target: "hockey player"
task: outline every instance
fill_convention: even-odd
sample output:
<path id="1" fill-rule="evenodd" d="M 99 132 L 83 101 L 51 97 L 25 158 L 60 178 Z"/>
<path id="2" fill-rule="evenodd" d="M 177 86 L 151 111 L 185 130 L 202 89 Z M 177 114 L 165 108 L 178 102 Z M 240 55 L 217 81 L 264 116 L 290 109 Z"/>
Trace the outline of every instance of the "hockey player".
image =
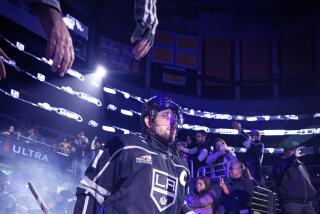
<path id="1" fill-rule="evenodd" d="M 180 107 L 170 99 L 156 96 L 144 103 L 141 114 L 141 118 L 142 134 L 130 134 L 112 138 L 105 146 L 100 149 L 95 159 L 86 171 L 84 178 L 77 189 L 77 199 L 74 211 L 75 214 L 83 213 L 88 214 L 99 213 L 143 214 L 172 213 L 179 214 L 185 212 L 184 200 L 187 193 L 187 182 L 190 174 L 186 164 L 180 160 L 172 147 L 176 138 L 178 126 L 183 124 L 183 118 Z"/>

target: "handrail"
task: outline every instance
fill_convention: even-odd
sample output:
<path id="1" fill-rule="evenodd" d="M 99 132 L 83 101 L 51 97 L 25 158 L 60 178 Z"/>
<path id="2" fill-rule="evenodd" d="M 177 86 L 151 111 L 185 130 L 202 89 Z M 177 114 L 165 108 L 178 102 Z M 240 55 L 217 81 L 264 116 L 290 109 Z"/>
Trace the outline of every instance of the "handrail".
<path id="1" fill-rule="evenodd" d="M 225 177 L 230 177 L 229 172 L 230 165 L 230 161 L 226 161 L 224 162 L 208 166 L 204 166 L 199 168 L 197 171 L 197 177 L 201 176 L 199 175 L 207 176 L 214 179 L 214 178 Z"/>

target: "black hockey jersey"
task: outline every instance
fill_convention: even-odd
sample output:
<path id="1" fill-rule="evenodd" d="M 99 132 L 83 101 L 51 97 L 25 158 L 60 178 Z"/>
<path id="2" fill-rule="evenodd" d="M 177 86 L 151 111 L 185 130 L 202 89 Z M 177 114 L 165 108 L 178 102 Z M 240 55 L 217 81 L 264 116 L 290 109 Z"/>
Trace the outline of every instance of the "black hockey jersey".
<path id="1" fill-rule="evenodd" d="M 96 157 L 86 171 L 84 178 L 77 189 L 77 199 L 74 211 L 75 214 L 83 213 L 90 214 L 99 212 L 117 214 L 147 214 L 166 213 L 179 214 L 184 212 L 185 200 L 190 173 L 186 165 L 175 153 L 170 151 L 170 147 L 162 143 L 150 134 L 146 139 L 140 135 L 129 134 L 111 139 L 98 153 Z"/>

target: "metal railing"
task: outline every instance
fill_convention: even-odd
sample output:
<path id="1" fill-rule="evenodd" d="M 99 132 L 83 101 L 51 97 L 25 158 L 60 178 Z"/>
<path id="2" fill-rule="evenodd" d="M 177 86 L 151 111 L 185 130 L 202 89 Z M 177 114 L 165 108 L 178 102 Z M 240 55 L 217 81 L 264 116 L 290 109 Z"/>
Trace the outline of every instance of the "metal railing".
<path id="1" fill-rule="evenodd" d="M 273 214 L 280 213 L 279 204 L 276 193 L 272 192 L 272 191 L 262 187 L 258 186 L 257 186 L 253 192 L 253 196 L 251 197 L 250 204 L 251 212 L 255 214 L 265 213 L 269 214 Z"/>
<path id="2" fill-rule="evenodd" d="M 215 164 L 210 166 L 206 166 L 200 167 L 197 171 L 197 177 L 201 176 L 200 175 L 209 177 L 212 179 L 223 177 L 228 177 L 230 176 L 229 171 L 230 165 L 230 161 L 226 161 L 218 164 Z"/>

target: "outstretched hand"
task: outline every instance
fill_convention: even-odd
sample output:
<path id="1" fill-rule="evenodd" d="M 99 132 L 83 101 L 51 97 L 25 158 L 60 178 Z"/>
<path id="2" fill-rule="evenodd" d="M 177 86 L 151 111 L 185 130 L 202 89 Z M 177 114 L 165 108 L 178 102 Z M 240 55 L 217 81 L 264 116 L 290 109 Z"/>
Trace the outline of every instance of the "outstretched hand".
<path id="1" fill-rule="evenodd" d="M 10 59 L 2 49 L 0 47 L 0 81 L 2 78 L 6 78 L 6 71 L 5 66 L 3 62 L 2 57 L 7 60 L 11 60 Z"/>
<path id="2" fill-rule="evenodd" d="M 47 59 L 53 59 L 52 70 L 57 73 L 62 77 L 68 69 L 72 66 L 74 59 L 74 51 L 73 46 L 72 39 L 59 11 L 51 7 L 49 7 L 43 4 L 38 4 L 35 8 L 39 14 L 39 18 L 47 36 L 47 47 L 45 55 Z"/>

